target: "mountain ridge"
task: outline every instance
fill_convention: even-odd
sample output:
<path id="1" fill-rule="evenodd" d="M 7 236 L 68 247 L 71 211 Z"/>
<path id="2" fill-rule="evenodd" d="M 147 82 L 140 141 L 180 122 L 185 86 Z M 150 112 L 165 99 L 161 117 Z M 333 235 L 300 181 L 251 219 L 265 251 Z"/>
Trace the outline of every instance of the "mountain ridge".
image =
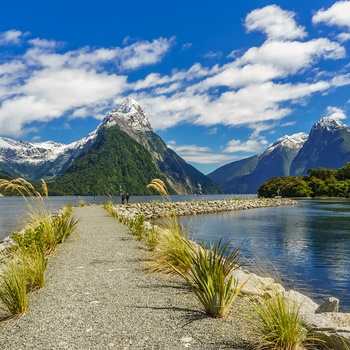
<path id="1" fill-rule="evenodd" d="M 306 175 L 309 169 L 322 167 L 338 169 L 346 164 L 350 159 L 350 128 L 337 118 L 324 117 L 317 121 L 311 129 L 309 134 L 303 133 L 298 133 L 290 136 L 286 135 L 277 140 L 261 154 L 224 165 L 207 176 L 213 180 L 223 189 L 224 193 L 256 193 L 260 185 L 267 180 L 273 177 L 277 177 L 293 175 Z M 235 170 L 239 161 L 240 168 L 238 172 Z"/>
<path id="2" fill-rule="evenodd" d="M 204 193 L 217 193 L 221 190 L 212 180 L 187 163 L 166 145 L 162 139 L 153 131 L 146 114 L 140 105 L 133 99 L 127 98 L 120 107 L 107 113 L 105 117 L 95 130 L 83 138 L 67 145 L 50 141 L 37 143 L 33 143 L 0 138 L 0 171 L 15 177 L 22 177 L 34 183 L 42 178 L 49 182 L 59 179 L 82 157 L 95 157 L 88 152 L 94 144 L 103 137 L 106 131 L 116 127 L 133 140 L 124 141 L 134 149 L 138 148 L 133 141 L 142 146 L 150 155 L 151 162 L 155 165 L 157 175 L 164 178 L 168 184 L 171 192 L 184 194 L 197 192 L 200 187 Z M 123 160 L 131 165 L 139 160 L 130 158 L 130 162 Z M 118 147 L 118 141 L 113 137 L 114 147 Z M 85 193 L 91 193 L 90 189 L 86 189 Z M 108 158 L 103 160 L 108 162 Z M 140 150 L 137 152 L 145 152 Z"/>

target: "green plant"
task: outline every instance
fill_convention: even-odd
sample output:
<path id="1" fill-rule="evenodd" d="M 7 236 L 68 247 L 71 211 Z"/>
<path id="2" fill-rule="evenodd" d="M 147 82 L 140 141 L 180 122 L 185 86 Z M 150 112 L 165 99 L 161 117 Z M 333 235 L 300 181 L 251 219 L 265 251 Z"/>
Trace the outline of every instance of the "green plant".
<path id="1" fill-rule="evenodd" d="M 29 248 L 21 248 L 16 252 L 16 256 L 20 259 L 23 264 L 25 269 L 26 285 L 26 291 L 30 292 L 43 287 L 45 283 L 45 271 L 48 260 L 45 256 L 42 250 L 38 247 L 34 245 Z"/>
<path id="2" fill-rule="evenodd" d="M 213 317 L 221 318 L 226 316 L 246 282 L 239 286 L 232 273 L 238 266 L 239 258 L 237 249 L 226 255 L 229 243 L 223 245 L 221 239 L 211 243 L 208 249 L 203 244 L 196 248 L 192 242 L 188 242 L 192 254 L 189 257 L 190 261 L 187 272 L 184 272 L 173 266 L 173 267 L 185 280 L 189 285 L 204 308 L 207 314 Z"/>
<path id="3" fill-rule="evenodd" d="M 40 226 L 36 228 L 30 228 L 26 229 L 23 233 L 16 232 L 12 233 L 11 237 L 14 241 L 14 245 L 12 246 L 12 250 L 16 250 L 20 248 L 22 248 L 26 249 L 35 246 L 39 248 L 43 251 L 44 251 L 45 245 L 41 230 L 41 226 Z"/>
<path id="4" fill-rule="evenodd" d="M 144 233 L 144 240 L 146 244 L 150 250 L 154 250 L 158 245 L 160 241 L 160 235 L 159 230 L 158 230 L 153 226 L 152 225 L 151 229 Z"/>
<path id="5" fill-rule="evenodd" d="M 55 237 L 57 244 L 59 244 L 65 241 L 71 234 L 75 230 L 77 225 L 79 221 L 73 218 L 68 215 L 60 215 L 52 219 L 52 224 Z"/>
<path id="6" fill-rule="evenodd" d="M 308 330 L 302 317 L 300 311 L 301 303 L 287 299 L 284 293 L 276 293 L 272 297 L 257 301 L 251 301 L 252 311 L 251 315 L 254 327 L 254 333 L 257 338 L 256 349 L 292 350 L 299 349 L 308 342 L 318 340 L 308 336 Z"/>
<path id="7" fill-rule="evenodd" d="M 84 207 L 86 204 L 84 200 L 82 199 L 81 198 L 78 202 L 78 206 L 80 207 Z"/>
<path id="8" fill-rule="evenodd" d="M 0 300 L 2 301 L 3 307 L 10 315 L 18 315 L 23 314 L 27 311 L 28 307 L 26 288 L 27 284 L 25 268 L 24 264 L 20 260 L 12 258 L 3 263 L 0 278 Z"/>
<path id="9" fill-rule="evenodd" d="M 145 220 L 145 216 L 143 214 L 139 214 L 135 216 L 134 219 L 129 222 L 129 226 L 131 231 L 131 234 L 136 237 L 137 240 L 142 240 L 145 231 L 144 224 Z"/>

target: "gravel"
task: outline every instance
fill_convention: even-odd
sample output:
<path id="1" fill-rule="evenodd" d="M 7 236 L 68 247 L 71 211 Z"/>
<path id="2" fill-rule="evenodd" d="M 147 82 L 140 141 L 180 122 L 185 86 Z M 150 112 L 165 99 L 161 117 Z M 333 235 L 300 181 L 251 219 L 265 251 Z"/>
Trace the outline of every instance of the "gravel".
<path id="1" fill-rule="evenodd" d="M 179 277 L 146 273 L 145 267 L 152 254 L 147 250 L 142 242 L 137 242 L 129 233 L 129 229 L 111 216 L 101 206 L 87 206 L 72 209 L 74 217 L 80 219 L 77 230 L 66 243 L 62 244 L 51 258 L 46 271 L 46 286 L 30 296 L 30 304 L 28 313 L 22 317 L 9 320 L 0 324 L 0 349 L 13 350 L 29 349 L 33 350 L 66 349 L 78 349 L 82 350 L 95 349 L 185 349 L 250 349 L 249 324 L 246 319 L 247 309 L 243 301 L 238 300 L 227 317 L 223 319 L 215 319 L 207 316 L 193 294 Z"/>

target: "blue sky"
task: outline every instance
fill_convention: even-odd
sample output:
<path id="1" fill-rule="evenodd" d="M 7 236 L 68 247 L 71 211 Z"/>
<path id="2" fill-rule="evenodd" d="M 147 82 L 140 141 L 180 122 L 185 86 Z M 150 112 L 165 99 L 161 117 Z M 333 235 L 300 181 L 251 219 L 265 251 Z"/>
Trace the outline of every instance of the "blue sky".
<path id="1" fill-rule="evenodd" d="M 147 114 L 153 128 L 165 142 L 187 161 L 206 174 L 225 164 L 262 152 L 279 137 L 300 132 L 309 132 L 313 124 L 322 117 L 339 117 L 346 125 L 350 106 L 350 1 L 331 1 L 301 0 L 287 1 L 181 0 L 173 1 L 61 0 L 39 1 L 18 0 L 3 2 L 0 13 L 0 136 L 21 140 L 38 142 L 50 140 L 63 143 L 76 141 L 95 129 L 109 110 L 116 109 L 128 95 L 138 101 Z"/>

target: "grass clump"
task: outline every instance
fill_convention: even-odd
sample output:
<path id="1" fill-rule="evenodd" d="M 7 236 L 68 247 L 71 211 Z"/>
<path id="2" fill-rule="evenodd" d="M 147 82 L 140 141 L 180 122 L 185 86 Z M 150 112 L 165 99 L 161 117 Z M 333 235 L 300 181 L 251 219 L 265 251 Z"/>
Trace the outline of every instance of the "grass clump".
<path id="1" fill-rule="evenodd" d="M 0 282 L 0 299 L 2 303 L 2 308 L 11 315 L 20 315 L 26 313 L 28 308 L 27 293 L 27 282 L 25 266 L 23 262 L 19 260 L 15 259 L 10 259 L 5 262 L 2 266 Z"/>
<path id="2" fill-rule="evenodd" d="M 254 327 L 254 334 L 257 338 L 255 349 L 293 350 L 302 349 L 306 348 L 310 343 L 318 340 L 308 336 L 308 329 L 300 312 L 301 304 L 286 297 L 284 293 L 276 293 L 272 297 L 263 299 L 262 301 L 253 301 L 251 304 L 253 309 L 251 316 Z"/>
<path id="3" fill-rule="evenodd" d="M 223 244 L 221 239 L 210 244 L 209 249 L 202 244 L 200 247 L 195 247 L 193 243 L 189 242 L 191 254 L 188 258 L 189 262 L 188 268 L 185 273 L 173 266 L 176 271 L 184 278 L 204 308 L 206 313 L 213 317 L 222 318 L 226 316 L 245 284 L 239 286 L 232 273 L 236 269 L 239 267 L 239 253 L 237 249 L 227 254 L 229 243 Z"/>
<path id="4" fill-rule="evenodd" d="M 178 223 L 177 216 L 173 209 L 165 221 L 167 230 L 161 237 L 156 251 L 155 268 L 152 270 L 170 273 L 176 272 L 182 276 L 188 284 L 204 308 L 206 313 L 211 316 L 221 318 L 226 316 L 246 282 L 239 287 L 232 273 L 236 269 L 239 267 L 239 250 L 234 250 L 228 253 L 230 243 L 222 244 L 222 239 L 210 244 L 209 248 L 205 247 L 203 243 L 200 247 L 190 240 Z M 164 182 L 158 179 L 154 179 L 147 187 L 149 189 L 154 189 L 169 198 Z"/>
<path id="5" fill-rule="evenodd" d="M 160 236 L 159 230 L 156 229 L 154 225 L 153 225 L 149 231 L 148 229 L 145 233 L 143 238 L 147 246 L 150 250 L 154 250 L 159 244 L 161 235 Z"/>
<path id="6" fill-rule="evenodd" d="M 145 216 L 142 214 L 138 214 L 130 221 L 129 226 L 132 235 L 136 237 L 136 239 L 140 241 L 142 240 L 145 233 L 145 226 L 144 228 Z"/>
<path id="7" fill-rule="evenodd" d="M 4 254 L 5 259 L 0 266 L 0 299 L 2 307 L 5 311 L 11 315 L 24 314 L 28 308 L 27 298 L 26 294 L 44 286 L 45 282 L 45 271 L 48 260 L 48 256 L 53 253 L 59 243 L 63 242 L 75 229 L 77 221 L 69 217 L 73 208 L 69 204 L 64 210 L 54 217 L 46 206 L 43 196 L 48 197 L 47 187 L 44 181 L 42 181 L 42 194 L 34 188 L 34 186 L 22 178 L 11 180 L 0 180 L 0 189 L 8 193 L 11 191 L 20 194 L 24 199 L 28 207 L 29 221 L 27 228 L 24 232 L 14 232 L 11 236 L 13 243 L 12 247 Z"/>

